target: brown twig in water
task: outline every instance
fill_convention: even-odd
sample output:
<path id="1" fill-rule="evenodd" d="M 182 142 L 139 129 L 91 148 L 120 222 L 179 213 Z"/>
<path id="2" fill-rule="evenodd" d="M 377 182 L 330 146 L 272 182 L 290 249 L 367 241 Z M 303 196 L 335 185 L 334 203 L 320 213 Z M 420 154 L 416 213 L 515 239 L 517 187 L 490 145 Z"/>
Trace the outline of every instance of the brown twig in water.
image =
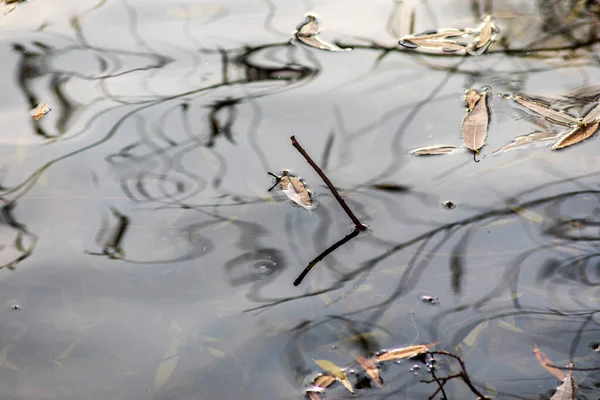
<path id="1" fill-rule="evenodd" d="M 432 380 L 428 382 L 424 381 L 422 382 L 428 383 L 437 382 L 439 386 L 439 380 L 444 381 L 444 385 L 448 380 L 455 378 L 460 377 L 463 381 L 469 388 L 479 399 L 484 400 L 492 400 L 488 397 L 483 395 L 474 385 L 471 381 L 469 377 L 463 360 L 458 356 L 452 353 L 445 351 L 430 351 L 426 353 L 432 356 L 436 354 L 441 355 L 445 355 L 455 359 L 459 362 L 461 368 L 461 372 L 457 374 L 451 375 L 444 378 Z M 441 386 L 436 391 L 434 395 L 440 391 Z M 429 398 L 432 399 L 432 397 Z"/>
<path id="2" fill-rule="evenodd" d="M 304 149 L 296 139 L 296 135 L 289 138 L 292 139 L 292 144 L 300 153 L 323 180 L 333 195 L 340 205 L 348 215 L 354 224 L 355 227 L 360 231 L 364 231 L 368 229 L 367 226 L 362 224 L 350 209 L 346 203 L 342 198 L 325 173 L 313 160 Z"/>
<path id="3" fill-rule="evenodd" d="M 315 265 L 339 247 L 346 243 L 358 235 L 360 231 L 358 227 L 349 234 L 328 248 L 311 261 L 294 282 L 294 286 L 298 286 Z"/>

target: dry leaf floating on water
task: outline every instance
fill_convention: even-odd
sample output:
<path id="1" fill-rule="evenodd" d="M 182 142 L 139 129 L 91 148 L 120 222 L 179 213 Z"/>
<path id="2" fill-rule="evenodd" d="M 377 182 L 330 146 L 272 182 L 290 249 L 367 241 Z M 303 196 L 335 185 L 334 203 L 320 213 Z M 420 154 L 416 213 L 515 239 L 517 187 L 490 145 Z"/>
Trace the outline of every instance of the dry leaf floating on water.
<path id="1" fill-rule="evenodd" d="M 489 46 L 494 42 L 499 31 L 491 15 L 488 15 L 483 18 L 483 22 L 475 29 L 476 36 L 472 43 L 467 47 L 467 51 L 471 54 L 475 55 L 479 55 L 486 51 Z"/>
<path id="2" fill-rule="evenodd" d="M 16 7 L 15 5 L 7 4 L 0 2 L 0 18 L 4 16 L 13 11 Z"/>
<path id="3" fill-rule="evenodd" d="M 508 144 L 491 154 L 494 155 L 530 145 L 531 144 L 535 144 L 543 141 L 554 140 L 560 137 L 560 133 L 545 131 L 536 131 L 527 135 L 519 136 L 515 138 Z"/>
<path id="4" fill-rule="evenodd" d="M 544 117 L 550 121 L 561 125 L 572 126 L 578 126 L 582 125 L 582 121 L 571 115 L 565 112 L 553 109 L 551 105 L 539 100 L 535 100 L 521 95 L 508 95 L 504 98 L 510 98 L 519 104 Z"/>
<path id="5" fill-rule="evenodd" d="M 480 99 L 481 97 L 477 91 L 472 89 L 468 89 L 465 96 L 465 101 L 467 108 L 468 111 L 472 111 L 475 105 Z"/>
<path id="6" fill-rule="evenodd" d="M 590 124 L 598 122 L 600 122 L 600 103 L 599 103 L 585 115 L 582 120 L 583 124 Z"/>
<path id="7" fill-rule="evenodd" d="M 416 345 L 403 348 L 386 351 L 376 356 L 377 361 L 381 362 L 388 361 L 396 360 L 406 358 L 410 358 L 428 351 L 434 344 L 427 344 L 425 345 Z"/>
<path id="8" fill-rule="evenodd" d="M 433 145 L 435 146 L 430 146 L 417 148 L 410 151 L 410 154 L 417 156 L 442 155 L 449 154 L 457 150 L 458 148 L 457 146 L 449 145 Z"/>
<path id="9" fill-rule="evenodd" d="M 30 113 L 36 121 L 37 120 L 38 120 L 51 111 L 50 107 L 46 104 L 39 104 L 33 110 L 32 109 Z"/>
<path id="10" fill-rule="evenodd" d="M 316 203 L 313 197 L 313 193 L 307 188 L 303 180 L 296 176 L 291 175 L 288 170 L 282 170 L 281 176 L 270 173 L 276 180 L 275 184 L 269 189 L 269 191 L 278 186 L 285 195 L 296 205 L 308 210 L 312 210 L 316 207 Z"/>
<path id="11" fill-rule="evenodd" d="M 296 40 L 310 47 L 333 52 L 340 51 L 351 51 L 351 48 L 341 48 L 334 44 L 324 41 L 319 38 L 320 30 L 318 19 L 315 15 L 307 14 L 304 21 L 298 26 L 294 36 Z"/>
<path id="12" fill-rule="evenodd" d="M 484 89 L 480 94 L 480 99 L 474 104 L 473 108 L 463 119 L 461 127 L 464 146 L 478 154 L 481 147 L 485 144 L 485 140 L 487 136 L 490 119 L 490 111 L 488 102 L 489 94 L 488 90 Z"/>
<path id="13" fill-rule="evenodd" d="M 365 371 L 370 378 L 380 387 L 382 387 L 383 383 L 380 377 L 378 369 L 376 363 L 376 359 L 371 359 L 373 358 L 368 359 L 361 356 L 357 355 L 353 357 L 361 366 Z"/>
<path id="14" fill-rule="evenodd" d="M 557 150 L 579 143 L 588 138 L 592 136 L 598 129 L 600 122 L 596 122 L 591 124 L 580 126 L 575 127 L 565 133 L 559 138 L 557 142 L 552 145 L 552 150 Z"/>

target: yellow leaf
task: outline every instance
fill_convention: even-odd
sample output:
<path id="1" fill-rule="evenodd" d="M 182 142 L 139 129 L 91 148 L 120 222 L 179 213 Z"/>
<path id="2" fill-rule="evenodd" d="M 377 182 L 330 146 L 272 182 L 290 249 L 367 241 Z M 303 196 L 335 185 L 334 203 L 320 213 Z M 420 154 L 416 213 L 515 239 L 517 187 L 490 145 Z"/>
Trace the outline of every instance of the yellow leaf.
<path id="1" fill-rule="evenodd" d="M 178 352 L 180 344 L 179 334 L 182 330 L 174 321 L 169 328 L 169 342 L 157 369 L 153 385 L 153 391 L 155 392 L 159 391 L 172 375 L 178 363 Z"/>
<path id="2" fill-rule="evenodd" d="M 320 367 L 329 373 L 333 376 L 339 381 L 352 393 L 355 393 L 343 369 L 331 362 L 327 360 L 318 359 L 313 361 Z"/>

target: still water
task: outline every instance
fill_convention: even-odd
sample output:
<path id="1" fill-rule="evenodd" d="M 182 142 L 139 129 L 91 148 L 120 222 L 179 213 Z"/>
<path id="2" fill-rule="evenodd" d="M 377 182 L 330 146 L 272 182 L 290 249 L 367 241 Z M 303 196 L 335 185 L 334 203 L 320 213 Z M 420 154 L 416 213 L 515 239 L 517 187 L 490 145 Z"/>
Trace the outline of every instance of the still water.
<path id="1" fill-rule="evenodd" d="M 438 388 L 426 366 L 417 359 L 381 364 L 382 389 L 370 382 L 352 357 L 425 342 L 462 357 L 472 382 L 486 397 L 502 399 L 548 399 L 560 382 L 534 356 L 535 345 L 559 367 L 599 368 L 600 160 L 595 139 L 555 152 L 547 144 L 491 155 L 514 138 L 538 130 L 540 121 L 525 115 L 500 94 L 523 93 L 549 99 L 565 99 L 570 111 L 579 117 L 600 92 L 599 4 L 595 1 L 559 0 L 348 0 L 113 1 L 37 0 L 17 4 L 13 11 L 0 18 L 0 199 L 0 399 L 302 399 L 309 379 L 321 370 L 313 360 L 324 359 L 346 368 L 356 395 L 337 382 L 320 394 L 324 398 L 428 399 Z M 435 29 L 475 27 L 489 13 L 501 30 L 497 41 L 481 56 L 402 49 L 397 42 L 403 35 Z M 465 89 L 490 87 L 491 125 L 478 164 L 468 152 L 432 157 L 412 157 L 411 148 L 441 144 L 460 145 Z M 289 142 L 294 134 L 340 191 L 358 218 L 370 227 L 320 261 L 297 287 L 292 284 L 308 263 L 350 232 L 352 223 L 315 172 Z M 311 211 L 292 206 L 281 191 L 266 191 L 273 183 L 269 175 L 284 168 L 303 177 L 316 195 L 318 206 Z M 353 51 L 332 52 L 289 43 L 307 11 L 319 15 L 322 39 Z M 600 397 L 600 376 L 597 371 L 572 371 L 581 400 Z M 477 398 L 459 378 L 443 386 L 448 399 Z M 440 378 L 457 372 L 457 362 L 439 356 L 435 372 Z M 51 112 L 36 121 L 29 113 L 39 103 L 49 104 Z"/>

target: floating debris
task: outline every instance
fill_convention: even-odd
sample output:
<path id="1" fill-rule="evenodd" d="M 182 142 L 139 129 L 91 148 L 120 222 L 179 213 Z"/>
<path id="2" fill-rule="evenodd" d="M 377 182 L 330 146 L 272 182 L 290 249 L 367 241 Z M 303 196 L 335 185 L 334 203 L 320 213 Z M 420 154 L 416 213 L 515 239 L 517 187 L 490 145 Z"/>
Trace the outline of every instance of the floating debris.
<path id="1" fill-rule="evenodd" d="M 583 124 L 581 120 L 563 111 L 556 110 L 548 103 L 538 99 L 533 99 L 522 95 L 514 94 L 503 95 L 503 98 L 511 99 L 521 105 L 536 113 L 545 117 L 548 121 L 565 126 L 579 126 Z"/>
<path id="2" fill-rule="evenodd" d="M 422 33 L 403 36 L 398 43 L 402 46 L 411 49 L 422 48 L 432 50 L 440 50 L 443 52 L 454 52 L 463 51 L 468 54 L 473 55 L 478 55 L 483 54 L 496 39 L 499 30 L 494 21 L 491 15 L 486 15 L 483 19 L 481 24 L 475 28 L 461 29 L 453 28 L 427 31 Z M 462 41 L 458 40 L 465 39 Z"/>
<path id="3" fill-rule="evenodd" d="M 37 120 L 38 120 L 44 116 L 51 111 L 50 107 L 46 104 L 41 104 L 37 105 L 30 113 L 36 121 Z"/>
<path id="4" fill-rule="evenodd" d="M 476 154 L 479 154 L 479 149 L 485 144 L 485 140 L 487 136 L 489 124 L 491 118 L 489 104 L 489 88 L 485 86 L 479 94 L 480 98 L 475 102 L 472 108 L 463 119 L 461 126 L 463 141 L 465 147 L 471 150 Z"/>
<path id="5" fill-rule="evenodd" d="M 403 348 L 386 351 L 381 353 L 376 356 L 377 361 L 380 362 L 409 358 L 413 357 L 428 351 L 434 344 L 433 342 L 432 344 L 418 345 L 411 346 Z"/>
<path id="6" fill-rule="evenodd" d="M 306 186 L 306 185 L 302 179 L 296 176 L 290 174 L 289 170 L 281 170 L 281 176 L 278 176 L 269 172 L 270 175 L 274 177 L 275 181 L 273 186 L 269 190 L 269 191 L 278 186 L 291 201 L 295 204 L 302 207 L 307 210 L 313 210 L 316 206 L 316 201 L 314 201 L 314 194 Z"/>
<path id="7" fill-rule="evenodd" d="M 527 135 L 519 136 L 515 138 L 508 144 L 492 153 L 492 155 L 497 155 L 497 154 L 524 147 L 531 144 L 535 144 L 543 141 L 554 140 L 558 138 L 562 134 L 548 131 L 536 131 Z"/>
<path id="8" fill-rule="evenodd" d="M 334 44 L 324 41 L 319 38 L 320 29 L 318 20 L 316 16 L 312 14 L 307 14 L 304 21 L 298 26 L 294 36 L 296 40 L 310 47 L 328 51 L 351 51 L 351 48 L 341 48 Z"/>
<path id="9" fill-rule="evenodd" d="M 371 358 L 367 359 L 367 358 L 361 356 L 355 355 L 354 357 L 356 361 L 360 364 L 367 374 L 377 385 L 377 386 L 382 387 L 383 383 L 380 377 L 378 369 L 376 363 L 376 359 Z"/>
<path id="10" fill-rule="evenodd" d="M 552 150 L 557 150 L 579 143 L 588 138 L 592 136 L 597 130 L 600 122 L 596 122 L 586 125 L 578 126 L 573 128 L 562 135 L 557 142 L 552 145 Z"/>
<path id="11" fill-rule="evenodd" d="M 317 365 L 327 372 L 346 387 L 351 393 L 354 393 L 354 390 L 344 370 L 338 366 L 331 362 L 327 360 L 313 360 Z"/>
<path id="12" fill-rule="evenodd" d="M 436 145 L 432 146 L 429 146 L 417 148 L 410 151 L 410 154 L 417 156 L 442 155 L 452 153 L 458 149 L 458 147 L 453 145 Z"/>
<path id="13" fill-rule="evenodd" d="M 444 202 L 443 201 L 442 206 L 445 208 L 449 210 L 457 208 L 456 207 L 456 203 L 453 201 L 449 200 Z"/>
<path id="14" fill-rule="evenodd" d="M 433 305 L 439 305 L 439 299 L 436 297 L 428 295 L 421 295 L 423 296 L 419 296 L 419 300 L 420 300 L 423 302 L 429 303 Z"/>

